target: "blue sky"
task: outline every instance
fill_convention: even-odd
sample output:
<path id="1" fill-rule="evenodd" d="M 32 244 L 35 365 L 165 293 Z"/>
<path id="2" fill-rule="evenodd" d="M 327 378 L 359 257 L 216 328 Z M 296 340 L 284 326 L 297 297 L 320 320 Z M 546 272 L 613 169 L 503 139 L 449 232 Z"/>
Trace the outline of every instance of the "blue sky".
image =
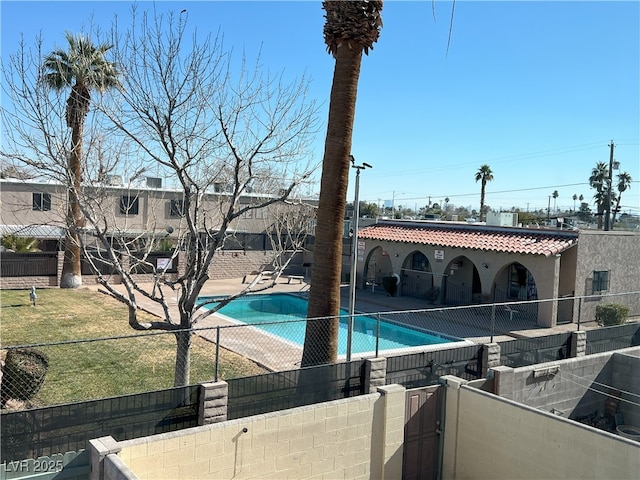
<path id="1" fill-rule="evenodd" d="M 367 162 L 375 167 L 360 174 L 360 199 L 381 204 L 394 198 L 396 206 L 419 207 L 448 198 L 452 204 L 479 208 L 480 185 L 473 178 L 481 164 L 490 164 L 495 180 L 487 185 L 486 203 L 494 208 L 547 209 L 549 195 L 558 190 L 557 207 L 573 208 L 573 194 L 582 195 L 591 203 L 594 192 L 588 185 L 589 173 L 598 161 L 608 162 L 610 140 L 616 142 L 615 158 L 635 181 L 622 198 L 623 212 L 640 213 L 640 2 L 456 1 L 451 43 L 447 52 L 451 1 L 385 1 L 381 37 L 368 57 L 364 57 L 359 86 L 352 152 L 358 162 Z M 283 71 L 292 78 L 305 74 L 312 78 L 312 95 L 323 105 L 319 116 L 322 124 L 312 153 L 317 160 L 322 158 L 334 61 L 325 48 L 322 33 L 324 19 L 320 1 L 194 2 L 158 1 L 155 8 L 162 11 L 187 9 L 189 25 L 203 31 L 223 32 L 226 45 L 253 55 L 262 47 L 262 63 L 272 71 Z M 1 1 L 2 58 L 15 51 L 21 32 L 30 43 L 41 30 L 47 49 L 63 46 L 64 31 L 81 32 L 90 19 L 108 29 L 115 13 L 127 20 L 131 2 Z M 353 200 L 354 169 L 348 199 Z M 140 9 L 152 7 L 150 2 L 138 2 Z"/>

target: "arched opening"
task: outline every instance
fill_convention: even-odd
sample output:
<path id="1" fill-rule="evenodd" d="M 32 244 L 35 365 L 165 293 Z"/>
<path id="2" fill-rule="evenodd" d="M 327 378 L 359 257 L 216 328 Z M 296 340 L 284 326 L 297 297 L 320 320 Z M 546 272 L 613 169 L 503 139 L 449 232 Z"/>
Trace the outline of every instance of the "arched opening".
<path id="1" fill-rule="evenodd" d="M 403 263 L 401 279 L 402 283 L 402 295 L 411 297 L 431 299 L 434 294 L 433 288 L 434 288 L 433 276 L 431 266 L 426 256 L 421 251 L 415 251 L 406 257 Z"/>
<path id="2" fill-rule="evenodd" d="M 480 278 L 476 267 L 466 256 L 459 256 L 452 260 L 446 267 L 442 285 L 443 292 L 442 294 L 443 302 L 452 305 L 467 305 L 480 302 L 481 286 Z"/>
<path id="3" fill-rule="evenodd" d="M 388 253 L 380 247 L 375 247 L 369 254 L 365 262 L 364 275 L 365 287 L 370 288 L 374 290 L 376 285 L 381 287 L 383 282 L 382 278 L 393 274 L 393 268 Z"/>
<path id="4" fill-rule="evenodd" d="M 494 298 L 496 302 L 536 300 L 538 299 L 536 283 L 534 278 L 530 271 L 524 266 L 518 262 L 514 262 L 504 267 L 496 277 L 494 289 Z"/>

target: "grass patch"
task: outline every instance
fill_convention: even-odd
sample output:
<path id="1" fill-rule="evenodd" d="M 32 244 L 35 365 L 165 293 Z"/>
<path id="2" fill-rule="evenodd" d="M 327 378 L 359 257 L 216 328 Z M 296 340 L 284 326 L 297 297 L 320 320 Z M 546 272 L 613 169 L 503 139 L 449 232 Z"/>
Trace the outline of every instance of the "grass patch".
<path id="1" fill-rule="evenodd" d="M 49 356 L 49 369 L 43 386 L 30 403 L 34 406 L 45 406 L 142 392 L 172 387 L 174 374 L 176 342 L 173 334 L 133 336 L 139 333 L 129 327 L 127 308 L 109 296 L 87 289 L 70 290 L 64 289 L 40 289 L 38 293 L 38 306 L 30 305 L 28 290 L 0 290 L 0 336 L 3 346 L 21 345 L 83 340 L 107 337 L 130 337 L 80 343 L 36 347 Z M 213 380 L 215 365 L 215 344 L 196 335 L 193 339 L 191 354 L 191 384 Z M 222 380 L 265 373 L 264 369 L 246 358 L 221 348 L 219 375 Z M 140 312 L 141 320 L 155 318 L 144 312 Z"/>

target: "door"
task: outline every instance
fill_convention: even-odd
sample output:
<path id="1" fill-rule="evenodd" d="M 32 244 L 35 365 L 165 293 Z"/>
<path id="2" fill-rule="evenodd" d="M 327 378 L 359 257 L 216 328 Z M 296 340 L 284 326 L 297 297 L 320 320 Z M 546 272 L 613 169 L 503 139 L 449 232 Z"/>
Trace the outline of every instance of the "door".
<path id="1" fill-rule="evenodd" d="M 443 395 L 442 386 L 437 385 L 417 389 L 407 390 L 406 395 L 404 445 L 403 468 L 403 480 L 434 480 L 438 478 L 441 453 L 441 407 Z"/>

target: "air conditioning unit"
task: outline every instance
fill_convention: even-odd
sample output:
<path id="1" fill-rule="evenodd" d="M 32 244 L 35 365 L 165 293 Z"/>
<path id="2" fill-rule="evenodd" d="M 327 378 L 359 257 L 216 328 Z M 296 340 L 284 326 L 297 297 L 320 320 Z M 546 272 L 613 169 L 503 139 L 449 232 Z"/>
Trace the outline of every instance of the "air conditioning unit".
<path id="1" fill-rule="evenodd" d="M 516 227 L 518 223 L 518 214 L 510 212 L 488 212 L 486 219 L 486 224 L 493 226 L 505 226 Z"/>
<path id="2" fill-rule="evenodd" d="M 105 184 L 109 186 L 122 186 L 123 184 L 123 177 L 120 175 L 105 175 Z"/>
<path id="3" fill-rule="evenodd" d="M 157 177 L 147 177 L 146 179 L 147 187 L 150 188 L 158 188 L 156 189 L 162 188 L 162 179 Z"/>

